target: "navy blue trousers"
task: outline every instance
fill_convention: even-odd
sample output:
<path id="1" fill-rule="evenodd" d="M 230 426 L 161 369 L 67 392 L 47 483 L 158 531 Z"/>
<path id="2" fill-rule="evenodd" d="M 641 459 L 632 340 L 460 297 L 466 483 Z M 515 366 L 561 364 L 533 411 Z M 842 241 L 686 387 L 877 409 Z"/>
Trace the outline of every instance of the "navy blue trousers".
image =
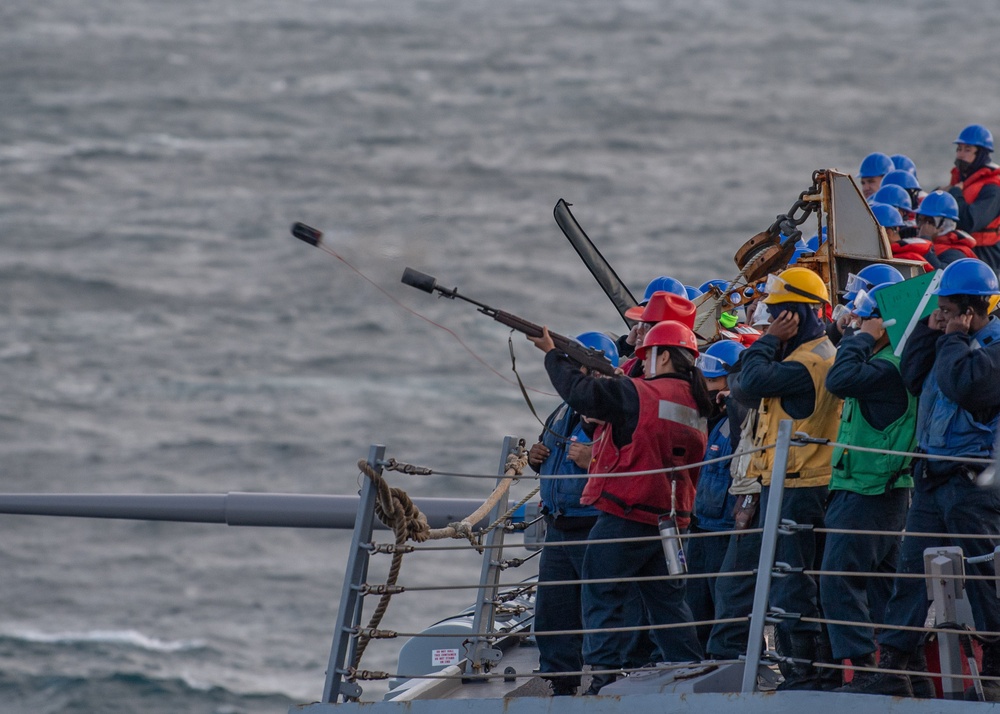
<path id="1" fill-rule="evenodd" d="M 534 607 L 534 630 L 539 651 L 539 672 L 544 673 L 581 671 L 583 663 L 582 651 L 583 634 L 543 635 L 545 631 L 578 630 L 583 628 L 581 596 L 583 586 L 577 585 L 538 587 Z M 544 547 L 539 559 L 538 582 L 572 580 L 581 580 L 583 572 L 583 562 L 587 545 Z M 577 541 L 585 541 L 591 529 L 558 530 L 549 522 L 545 539 L 546 543 Z M 568 676 L 567 683 L 580 684 L 580 676 Z"/>
<path id="2" fill-rule="evenodd" d="M 689 574 L 715 574 L 721 573 L 729 542 L 729 536 L 719 535 L 684 539 L 684 550 Z M 717 577 L 710 578 L 691 578 L 687 580 L 685 597 L 695 622 L 711 620 L 715 617 Z M 696 629 L 699 641 L 705 650 L 713 625 L 698 625 Z M 709 531 L 696 530 L 695 532 L 705 533 Z"/>
<path id="3" fill-rule="evenodd" d="M 637 590 L 650 625 L 692 622 L 692 615 L 684 599 L 684 580 L 669 580 L 637 583 L 621 582 L 622 578 L 669 575 L 661 543 L 657 540 L 637 543 L 588 544 L 583 564 L 583 577 L 589 579 L 613 579 L 606 583 L 586 583 L 583 588 L 583 612 L 585 627 L 589 629 L 614 628 L 639 625 L 627 606 L 629 599 Z M 627 632 L 593 632 L 584 636 L 584 662 L 596 668 L 617 668 L 625 665 L 635 638 Z M 693 626 L 662 630 L 651 630 L 650 635 L 665 661 L 680 662 L 702 660 L 702 651 Z M 602 513 L 590 533 L 590 540 L 659 536 L 658 527 Z"/>
<path id="4" fill-rule="evenodd" d="M 820 613 L 818 580 L 813 576 L 802 573 L 792 573 L 785 576 L 772 579 L 769 600 L 771 606 L 780 608 L 790 613 L 799 613 L 802 617 L 819 618 Z M 775 562 L 783 562 L 794 568 L 818 570 L 821 564 L 824 547 L 824 536 L 812 530 L 800 530 L 788 535 L 778 535 L 775 557 Z M 781 519 L 790 519 L 799 524 L 812 524 L 814 528 L 822 528 L 824 524 L 825 506 L 828 493 L 827 486 L 800 488 L 788 488 L 786 483 L 781 506 Z M 792 636 L 799 634 L 820 634 L 821 628 L 820 623 L 783 619 L 776 626 L 776 630 L 780 635 Z M 761 522 L 765 520 L 770 487 L 763 487 L 761 494 Z"/>
<path id="5" fill-rule="evenodd" d="M 747 651 L 749 632 L 749 615 L 752 609 L 756 582 L 756 577 L 752 575 L 741 577 L 723 577 L 715 580 L 715 619 L 748 618 L 741 622 L 716 624 L 712 628 L 706 650 L 713 658 L 734 659 Z M 731 535 L 719 573 L 754 570 L 758 566 L 761 544 L 761 533 L 741 535 Z M 750 528 L 757 528 L 760 521 L 759 509 L 750 524 Z"/>
<path id="6" fill-rule="evenodd" d="M 956 475 L 931 491 L 915 490 L 906 522 L 906 532 L 979 534 L 997 536 L 989 539 L 939 538 L 904 536 L 901 547 L 899 573 L 924 573 L 923 550 L 935 546 L 960 546 L 966 558 L 991 553 L 1000 542 L 1000 491 L 988 488 L 981 489 L 963 475 Z M 922 627 L 929 605 L 924 579 L 894 579 L 892 594 L 886 610 L 886 623 Z M 965 586 L 977 630 L 995 632 L 1000 631 L 1000 601 L 996 597 L 995 582 L 969 579 Z M 922 640 L 923 633 L 888 629 L 879 634 L 878 642 L 906 652 L 914 652 Z M 993 563 L 966 564 L 966 574 L 993 576 Z"/>
<path id="7" fill-rule="evenodd" d="M 892 588 L 892 578 L 880 577 L 822 575 L 820 579 L 821 604 L 825 617 L 831 619 L 880 624 L 885 622 L 885 610 Z M 910 491 L 899 487 L 886 494 L 866 495 L 840 490 L 832 492 L 826 514 L 826 528 L 837 529 L 901 531 L 905 523 Z M 866 573 L 895 573 L 899 557 L 900 536 L 880 536 L 831 533 L 827 534 L 821 570 Z M 829 624 L 827 628 L 834 658 L 838 660 L 859 658 L 875 651 L 874 625 L 856 626 Z"/>

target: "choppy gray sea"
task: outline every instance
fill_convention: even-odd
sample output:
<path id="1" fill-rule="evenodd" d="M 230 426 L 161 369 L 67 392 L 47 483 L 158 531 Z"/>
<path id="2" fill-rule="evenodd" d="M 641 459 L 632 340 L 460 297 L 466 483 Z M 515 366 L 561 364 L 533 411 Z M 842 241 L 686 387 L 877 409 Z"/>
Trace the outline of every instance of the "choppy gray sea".
<path id="1" fill-rule="evenodd" d="M 621 329 L 622 322 L 552 221 L 551 208 L 563 197 L 619 274 L 639 293 L 653 276 L 668 273 L 690 284 L 733 275 L 733 250 L 790 206 L 817 168 L 855 169 L 869 151 L 909 154 L 930 189 L 947 179 L 954 136 L 971 121 L 1000 130 L 999 4 L 992 0 L 872 2 L 580 0 L 262 2 L 258 0 L 11 0 L 0 7 L 0 469 L 3 492 L 162 493 L 256 491 L 347 494 L 357 491 L 357 461 L 378 441 L 399 459 L 451 471 L 494 472 L 504 434 L 534 436 L 538 429 L 515 387 L 476 361 L 450 335 L 409 313 L 372 285 L 458 334 L 480 358 L 508 377 L 507 331 L 465 305 L 438 300 L 398 284 L 404 266 L 411 265 L 472 296 L 564 332 Z M 320 698 L 349 533 L 0 516 L 0 712 L 273 713 Z M 465 592 L 396 598 L 386 624 L 410 631 L 470 601 Z M 405 563 L 401 583 L 468 582 L 479 576 L 475 560 L 449 557 Z M 415 495 L 483 495 L 489 484 L 439 477 L 398 481 Z M 293 220 L 322 229 L 343 262 L 288 236 Z M 538 353 L 518 337 L 519 368 L 530 385 L 547 389 Z M 397 645 L 373 644 L 365 666 L 392 671 Z M 541 411 L 555 406 L 552 397 L 534 395 Z"/>

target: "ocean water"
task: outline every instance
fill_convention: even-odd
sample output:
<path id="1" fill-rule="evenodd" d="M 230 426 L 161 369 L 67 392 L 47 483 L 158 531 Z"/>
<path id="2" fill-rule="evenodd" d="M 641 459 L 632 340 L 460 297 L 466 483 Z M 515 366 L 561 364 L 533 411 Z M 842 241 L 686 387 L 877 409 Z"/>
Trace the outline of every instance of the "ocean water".
<path id="1" fill-rule="evenodd" d="M 0 8 L 0 306 L 0 454 L 4 492 L 157 493 L 287 492 L 353 494 L 369 443 L 385 443 L 393 457 L 443 470 L 493 474 L 504 434 L 534 436 L 539 429 L 511 383 L 506 330 L 466 305 L 433 299 L 398 283 L 405 265 L 427 272 L 466 294 L 566 333 L 621 329 L 623 323 L 552 221 L 551 208 L 562 197 L 633 292 L 664 272 L 689 283 L 733 275 L 733 250 L 790 206 L 818 168 L 853 170 L 871 150 L 910 155 L 926 188 L 945 183 L 958 130 L 975 121 L 1000 131 L 1000 66 L 993 62 L 1000 4 L 975 0 L 956 6 L 925 0 L 884 3 L 838 0 L 829 3 L 625 0 L 342 2 L 14 0 Z M 339 532 L 0 516 L 0 712 L 277 712 L 320 697 L 350 534 Z M 396 597 L 385 626 L 412 631 L 470 602 L 469 591 Z M 401 583 L 475 582 L 479 565 L 470 555 L 406 560 Z M 439 476 L 396 478 L 413 495 L 485 495 L 488 483 Z M 548 387 L 537 352 L 516 336 L 519 371 L 540 392 Z M 339 260 L 289 237 L 293 220 L 322 229 Z M 364 666 L 393 672 L 397 642 L 372 644 Z M 453 337 L 404 308 L 450 328 L 503 379 L 474 359 Z M 552 396 L 535 394 L 540 412 L 555 406 Z"/>

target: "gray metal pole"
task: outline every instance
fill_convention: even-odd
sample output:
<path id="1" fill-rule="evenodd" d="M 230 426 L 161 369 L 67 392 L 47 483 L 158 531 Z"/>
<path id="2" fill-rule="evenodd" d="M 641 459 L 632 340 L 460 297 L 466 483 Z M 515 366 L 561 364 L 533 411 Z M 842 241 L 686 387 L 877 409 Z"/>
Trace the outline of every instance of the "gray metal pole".
<path id="1" fill-rule="evenodd" d="M 965 575 L 962 566 L 963 551 L 957 547 L 929 548 L 925 550 L 925 571 L 928 575 L 927 584 L 930 598 L 934 607 L 935 624 L 939 626 L 943 623 L 962 623 L 958 613 L 957 600 L 962 597 L 962 582 L 955 577 Z M 945 675 L 942 679 L 943 699 L 963 700 L 965 688 L 962 679 L 946 676 L 950 675 L 963 675 L 961 643 L 958 635 L 949 633 L 938 633 L 938 639 L 940 672 Z"/>
<path id="2" fill-rule="evenodd" d="M 791 436 L 792 424 L 791 420 L 782 420 L 779 425 L 761 545 L 756 584 L 741 691 L 746 694 L 752 693 L 756 690 L 761 644 L 763 640 L 767 607 L 778 534 L 778 528 L 781 518 L 781 508 Z"/>
<path id="3" fill-rule="evenodd" d="M 347 568 L 345 575 L 327 669 L 322 702 L 335 703 L 339 695 L 355 698 L 361 695 L 361 688 L 355 683 L 343 682 L 352 640 L 350 633 L 359 616 L 363 604 L 360 589 L 367 574 L 369 551 L 363 546 L 371 541 L 375 516 L 374 511 L 377 493 L 375 486 L 371 479 L 364 478 L 361 490 L 361 501 L 357 513 Z M 381 475 L 382 469 L 378 464 L 384 459 L 385 447 L 381 445 L 371 445 L 367 463 Z"/>
<path id="4" fill-rule="evenodd" d="M 502 547 L 488 547 L 483 554 L 480 581 L 475 608 L 472 629 L 475 633 L 492 632 L 495 624 L 495 602 L 501 571 L 499 564 L 503 556 L 504 531 L 501 526 L 486 535 L 485 545 Z M 497 662 L 502 656 L 502 652 L 490 646 L 489 638 L 476 636 L 472 641 L 467 659 L 467 667 L 478 673 L 483 664 Z M 503 443 L 498 473 L 497 484 L 501 483 L 505 477 L 507 457 L 519 445 L 519 437 L 506 436 Z M 491 523 L 507 510 L 509 501 L 509 489 L 491 511 L 489 518 Z"/>
<path id="5" fill-rule="evenodd" d="M 231 492 L 222 494 L 0 494 L 0 514 L 73 517 L 224 524 L 236 526 L 353 529 L 361 500 L 357 495 L 339 495 Z M 480 507 L 482 499 L 460 498 L 415 498 L 412 499 L 433 528 L 444 527 L 465 517 Z M 381 522 L 375 522 L 375 528 L 386 528 Z"/>

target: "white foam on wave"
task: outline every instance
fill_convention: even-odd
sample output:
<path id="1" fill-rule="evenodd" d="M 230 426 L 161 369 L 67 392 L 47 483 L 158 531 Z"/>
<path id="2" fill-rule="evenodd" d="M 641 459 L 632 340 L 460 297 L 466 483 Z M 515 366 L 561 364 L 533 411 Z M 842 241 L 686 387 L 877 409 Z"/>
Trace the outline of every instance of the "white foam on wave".
<path id="1" fill-rule="evenodd" d="M 205 647 L 205 642 L 197 640 L 168 641 L 149 636 L 135 630 L 98 630 L 78 632 L 45 632 L 30 630 L 0 630 L 0 635 L 27 642 L 47 644 L 71 644 L 94 643 L 128 646 L 153 652 L 170 653 L 200 649 Z"/>

